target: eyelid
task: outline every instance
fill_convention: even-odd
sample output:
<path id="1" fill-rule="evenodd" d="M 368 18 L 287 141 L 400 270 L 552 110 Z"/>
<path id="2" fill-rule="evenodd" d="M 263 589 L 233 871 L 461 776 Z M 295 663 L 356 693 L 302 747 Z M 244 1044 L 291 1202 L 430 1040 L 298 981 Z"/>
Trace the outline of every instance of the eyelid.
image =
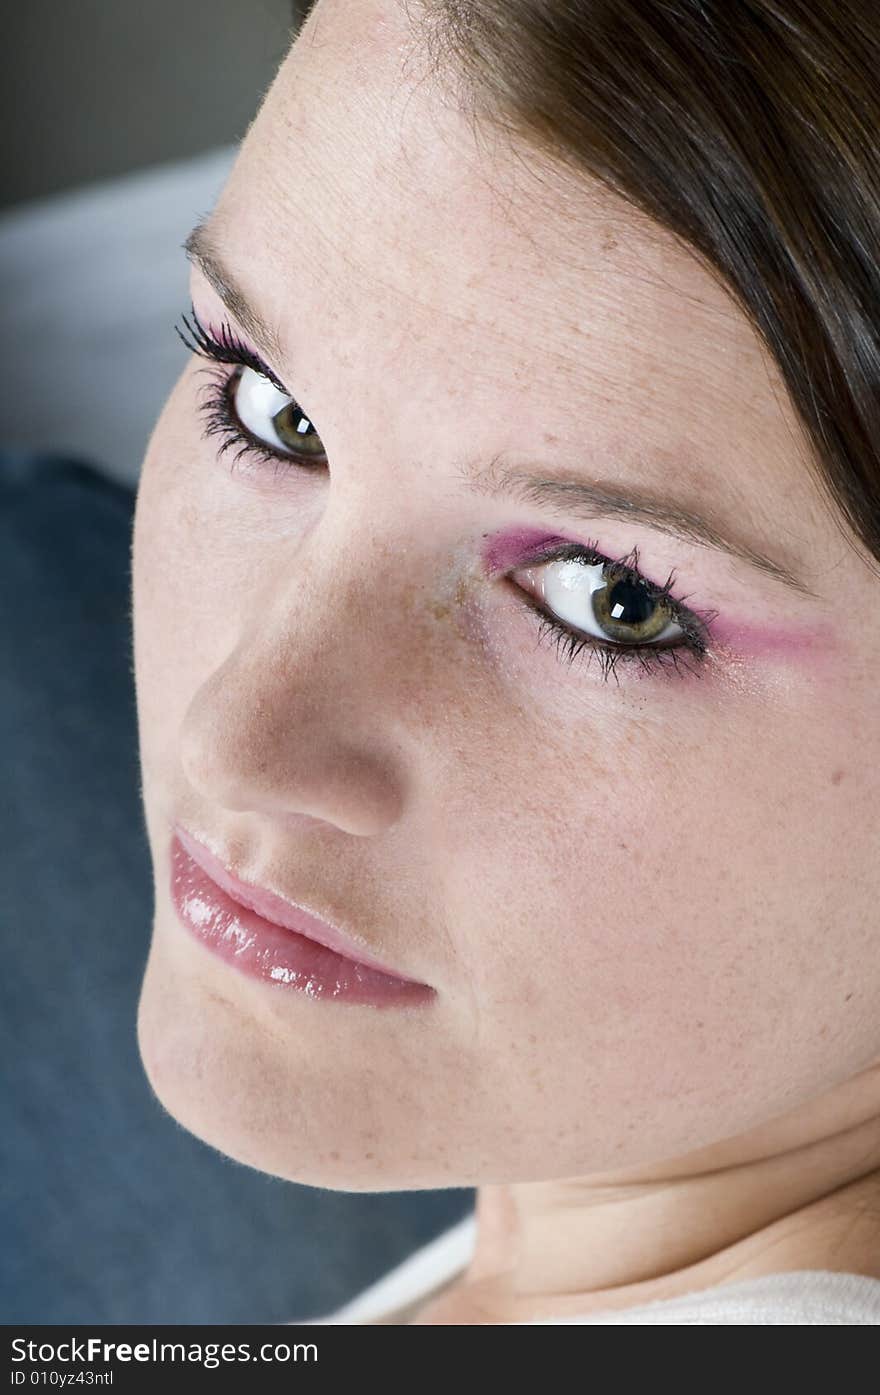
<path id="1" fill-rule="evenodd" d="M 639 550 L 637 544 L 620 558 L 616 559 L 601 552 L 597 541 L 592 539 L 582 542 L 571 539 L 560 538 L 549 542 L 544 542 L 526 551 L 508 570 L 513 571 L 569 560 L 582 561 L 590 565 L 602 563 L 619 571 L 628 573 L 649 587 L 653 592 L 665 596 L 671 595 L 671 586 L 674 575 L 674 569 L 663 585 L 656 584 L 642 572 L 639 566 Z"/>
<path id="2" fill-rule="evenodd" d="M 233 330 L 228 320 L 224 321 L 219 333 L 210 326 L 204 328 L 191 302 L 191 313 L 195 328 L 191 328 L 185 315 L 180 317 L 195 342 L 196 347 L 187 343 L 183 335 L 177 330 L 178 335 L 189 350 L 210 358 L 214 361 L 247 366 L 269 380 L 280 392 L 289 397 L 293 396 L 263 359 L 239 333 Z M 217 348 L 224 350 L 226 356 L 217 353 Z M 213 345 L 213 351 L 209 352 L 208 345 Z"/>

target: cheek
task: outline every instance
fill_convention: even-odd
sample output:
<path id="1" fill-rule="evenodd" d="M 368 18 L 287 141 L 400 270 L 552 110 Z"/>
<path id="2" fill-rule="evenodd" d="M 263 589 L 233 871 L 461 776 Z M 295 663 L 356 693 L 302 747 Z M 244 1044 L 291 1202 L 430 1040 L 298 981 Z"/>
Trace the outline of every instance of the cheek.
<path id="1" fill-rule="evenodd" d="M 142 758 L 148 768 L 163 748 L 164 770 L 173 769 L 178 759 L 176 745 L 186 709 L 198 688 L 235 647 L 240 630 L 239 610 L 253 594 L 255 584 L 246 539 L 249 521 L 230 504 L 234 488 L 200 437 L 192 419 L 193 387 L 186 372 L 170 397 L 152 435 L 140 477 L 133 530 L 132 585 L 135 671 Z"/>
<path id="2" fill-rule="evenodd" d="M 133 530 L 132 573 L 133 631 L 136 687 L 142 765 L 146 777 L 157 745 L 174 730 L 177 694 L 185 690 L 189 632 L 192 624 L 192 568 L 187 547 L 189 506 L 183 476 L 191 444 L 181 431 L 179 398 L 182 390 L 179 383 L 166 404 L 153 432 L 140 474 Z"/>
<path id="3" fill-rule="evenodd" d="M 460 800 L 454 840 L 443 852 L 453 890 L 447 920 L 455 927 L 467 1022 L 464 1032 L 498 1098 L 529 1101 L 535 1118 L 582 1135 L 585 1149 L 610 1147 L 630 1117 L 649 1127 L 660 1155 L 737 1132 L 834 1084 L 876 1052 L 880 976 L 867 952 L 880 871 L 870 856 L 870 823 L 852 828 L 851 813 L 878 796 L 861 766 L 843 794 L 838 771 L 851 766 L 854 711 L 838 712 L 842 735 L 832 751 L 823 721 L 830 695 L 819 687 L 779 684 L 775 706 L 727 693 L 721 712 L 709 701 L 700 714 L 691 702 L 685 725 L 666 715 L 612 721 L 603 689 L 581 697 L 583 716 L 576 722 L 528 718 L 496 723 L 490 756 L 468 760 L 481 774 L 481 789 Z M 592 1166 L 612 1166 L 613 1157 L 593 1155 Z"/>

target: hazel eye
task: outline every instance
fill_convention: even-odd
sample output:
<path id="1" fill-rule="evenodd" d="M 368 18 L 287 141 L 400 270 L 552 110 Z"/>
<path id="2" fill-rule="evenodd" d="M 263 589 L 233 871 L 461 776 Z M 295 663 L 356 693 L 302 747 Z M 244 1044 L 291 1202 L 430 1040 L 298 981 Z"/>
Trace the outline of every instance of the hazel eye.
<path id="1" fill-rule="evenodd" d="M 686 635 L 684 629 L 674 620 L 671 606 L 663 598 L 654 595 L 648 583 L 632 578 L 605 561 L 592 564 L 582 560 L 567 559 L 524 568 L 515 574 L 518 585 L 523 577 L 528 584 L 523 587 L 537 597 L 560 621 L 598 640 L 634 645 L 655 644 L 659 641 L 676 640 Z"/>
<path id="2" fill-rule="evenodd" d="M 251 435 L 274 451 L 314 461 L 320 461 L 325 457 L 320 438 L 309 420 L 292 397 L 284 393 L 267 378 L 248 366 L 244 366 L 230 379 L 229 390 L 230 403 L 240 423 Z"/>

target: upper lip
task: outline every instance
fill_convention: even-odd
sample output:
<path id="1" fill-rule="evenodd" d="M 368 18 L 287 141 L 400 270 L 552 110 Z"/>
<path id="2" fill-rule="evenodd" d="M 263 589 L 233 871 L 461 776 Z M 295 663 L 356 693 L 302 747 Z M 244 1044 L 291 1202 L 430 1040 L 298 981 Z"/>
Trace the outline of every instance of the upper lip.
<path id="1" fill-rule="evenodd" d="M 406 981 L 415 981 L 379 960 L 363 946 L 355 936 L 333 924 L 322 916 L 262 886 L 242 880 L 219 858 L 179 823 L 174 823 L 175 832 L 188 853 L 231 899 L 277 925 L 302 935 L 354 962 Z"/>

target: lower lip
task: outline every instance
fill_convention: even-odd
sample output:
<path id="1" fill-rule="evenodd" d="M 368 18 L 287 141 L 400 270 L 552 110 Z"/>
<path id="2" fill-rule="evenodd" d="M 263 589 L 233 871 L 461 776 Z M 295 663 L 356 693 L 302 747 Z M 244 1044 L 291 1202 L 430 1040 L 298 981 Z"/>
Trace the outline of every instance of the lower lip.
<path id="1" fill-rule="evenodd" d="M 238 904 L 194 861 L 175 834 L 170 849 L 172 901 L 180 921 L 201 943 L 242 973 L 313 998 L 382 1007 L 422 1004 L 435 996 L 431 986 L 397 978 L 348 959 L 301 934 L 273 924 L 255 912 Z"/>

